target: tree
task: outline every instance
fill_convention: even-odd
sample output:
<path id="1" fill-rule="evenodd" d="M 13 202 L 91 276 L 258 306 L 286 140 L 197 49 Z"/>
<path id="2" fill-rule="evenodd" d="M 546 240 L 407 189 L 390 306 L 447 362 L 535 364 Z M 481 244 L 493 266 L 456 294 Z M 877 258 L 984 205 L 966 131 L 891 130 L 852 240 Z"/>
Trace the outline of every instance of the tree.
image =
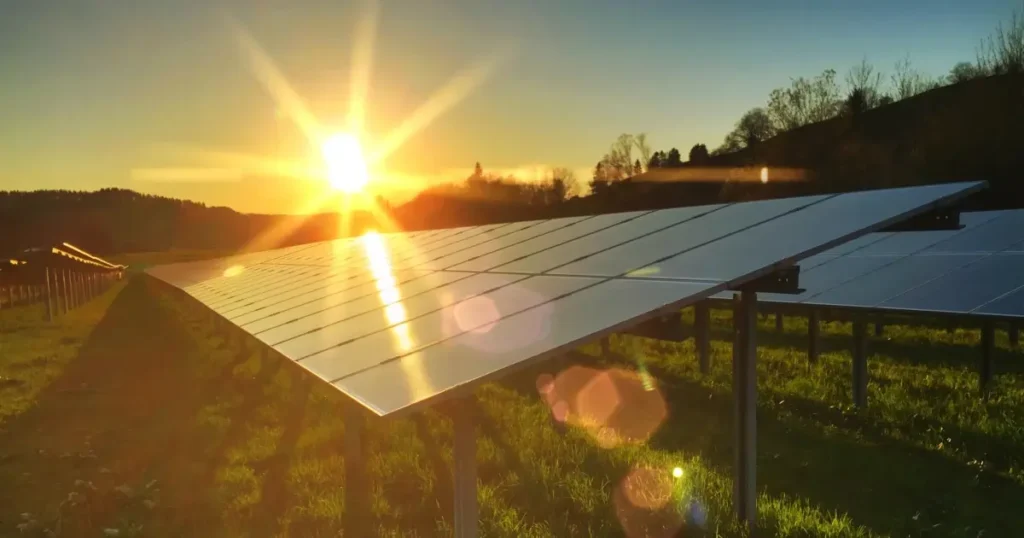
<path id="1" fill-rule="evenodd" d="M 661 151 L 657 151 L 653 153 L 648 162 L 648 169 L 662 167 L 667 159 L 665 152 Z"/>
<path id="2" fill-rule="evenodd" d="M 556 167 L 551 170 L 551 182 L 555 195 L 555 199 L 559 202 L 580 194 L 579 189 L 579 183 L 573 171 L 567 168 L 561 167 Z"/>
<path id="3" fill-rule="evenodd" d="M 836 116 L 840 108 L 840 92 L 835 80 L 836 70 L 828 69 L 812 80 L 807 80 L 802 77 L 791 81 L 790 88 L 779 88 L 771 92 L 767 108 L 767 113 L 776 132 L 784 132 L 801 126 L 826 120 Z"/>
<path id="4" fill-rule="evenodd" d="M 603 159 L 597 163 L 593 171 L 592 178 L 589 184 L 592 195 L 599 196 L 604 195 L 608 189 L 609 182 L 605 168 L 605 163 Z"/>
<path id="5" fill-rule="evenodd" d="M 882 72 L 876 72 L 873 66 L 864 58 L 861 63 L 852 67 L 846 75 L 846 80 L 848 95 L 846 102 L 846 109 L 849 111 L 850 96 L 854 95 L 854 92 L 858 92 L 858 99 L 862 99 L 863 103 L 863 107 L 862 111 L 874 108 L 878 106 L 881 95 L 881 90 Z"/>
<path id="6" fill-rule="evenodd" d="M 892 104 L 894 100 L 891 95 L 885 94 L 880 97 L 879 101 L 878 106 L 884 106 Z"/>
<path id="7" fill-rule="evenodd" d="M 862 88 L 854 88 L 849 94 L 844 104 L 844 114 L 852 116 L 858 115 L 866 111 L 871 108 L 868 103 L 867 92 Z"/>
<path id="8" fill-rule="evenodd" d="M 951 69 L 947 79 L 952 84 L 956 84 L 982 77 L 984 74 L 978 66 L 970 62 L 959 62 Z"/>
<path id="9" fill-rule="evenodd" d="M 663 166 L 668 167 L 677 167 L 682 164 L 681 157 L 679 150 L 673 147 L 668 153 Z"/>
<path id="10" fill-rule="evenodd" d="M 978 67 L 981 72 L 987 75 L 994 74 L 1019 73 L 1024 72 L 1024 17 L 1016 9 L 1012 15 L 1008 28 L 1004 29 L 1001 23 L 997 26 L 995 33 L 982 42 L 981 47 L 978 52 Z"/>
<path id="11" fill-rule="evenodd" d="M 639 175 L 643 173 L 644 171 L 642 164 L 640 160 L 641 159 L 637 159 L 634 164 L 633 169 L 633 175 Z"/>
<path id="12" fill-rule="evenodd" d="M 771 120 L 767 112 L 763 108 L 757 107 L 746 112 L 737 123 L 734 131 L 742 142 L 744 147 L 750 147 L 775 135 L 775 129 Z"/>
<path id="13" fill-rule="evenodd" d="M 917 95 L 934 87 L 934 81 L 929 80 L 925 75 L 913 68 L 908 55 L 901 60 L 897 61 L 891 80 L 895 100 L 902 100 Z"/>
<path id="14" fill-rule="evenodd" d="M 695 164 L 701 164 L 705 162 L 709 159 L 709 152 L 707 148 L 704 144 L 700 143 L 693 146 L 689 152 L 689 162 Z"/>
<path id="15" fill-rule="evenodd" d="M 642 133 L 635 135 L 634 140 L 636 147 L 640 154 L 640 162 L 645 164 L 650 162 L 651 156 L 651 149 L 647 142 L 646 133 Z M 643 170 L 635 172 L 639 175 Z"/>

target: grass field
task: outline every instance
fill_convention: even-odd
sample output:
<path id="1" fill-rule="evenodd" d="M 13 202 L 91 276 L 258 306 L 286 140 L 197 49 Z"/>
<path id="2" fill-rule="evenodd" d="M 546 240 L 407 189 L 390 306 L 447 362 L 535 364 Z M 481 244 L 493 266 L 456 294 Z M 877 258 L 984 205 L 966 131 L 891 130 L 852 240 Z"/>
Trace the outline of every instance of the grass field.
<path id="1" fill-rule="evenodd" d="M 283 361 L 265 360 L 212 332 L 210 325 L 145 277 L 137 276 L 48 327 L 31 308 L 0 310 L 0 536 L 305 537 L 339 536 L 345 509 L 340 396 Z M 759 353 L 759 516 L 764 536 L 1014 537 L 1024 533 L 1024 352 L 1007 349 L 1006 334 L 997 332 L 996 380 L 988 401 L 978 398 L 976 386 L 977 331 L 890 326 L 870 346 L 870 408 L 858 412 L 851 407 L 848 324 L 824 325 L 821 361 L 807 364 L 805 320 L 791 317 L 778 335 L 772 319 L 763 322 Z M 743 536 L 730 517 L 732 446 L 729 314 L 714 313 L 713 370 L 707 377 L 698 374 L 692 343 L 668 343 L 626 336 L 612 338 L 614 357 L 599 357 L 597 345 L 479 389 L 472 402 L 482 415 L 478 448 L 482 535 L 494 537 L 631 536 Z M 372 526 L 380 536 L 450 536 L 452 424 L 439 412 L 431 411 L 408 419 L 371 423 L 368 438 Z M 556 390 L 578 390 L 581 378 L 612 368 L 628 384 L 653 375 L 655 391 L 619 391 L 618 421 L 652 435 L 644 443 L 632 442 L 586 424 L 562 425 L 537 391 L 539 377 L 557 374 Z M 663 399 L 668 414 L 660 416 L 652 399 Z"/>

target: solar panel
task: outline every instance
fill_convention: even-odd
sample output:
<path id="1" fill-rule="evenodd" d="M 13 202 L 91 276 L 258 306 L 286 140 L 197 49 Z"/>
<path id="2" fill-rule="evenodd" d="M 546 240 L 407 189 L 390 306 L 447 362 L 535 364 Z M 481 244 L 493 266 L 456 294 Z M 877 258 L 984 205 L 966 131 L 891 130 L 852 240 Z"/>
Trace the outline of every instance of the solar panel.
<path id="1" fill-rule="evenodd" d="M 434 233 L 375 235 L 331 241 L 245 259 L 243 272 L 219 274 L 241 260 L 201 262 L 174 270 L 157 268 L 149 273 L 182 288 L 216 312 L 378 414 L 385 415 L 411 410 L 459 388 L 465 389 L 531 359 L 543 357 L 653 315 L 681 307 L 899 220 L 980 189 L 984 183 L 962 183 L 878 191 L 501 224 Z M 211 275 L 197 283 L 195 275 Z"/>
<path id="2" fill-rule="evenodd" d="M 1024 283 L 1024 209 L 964 213 L 961 217 L 963 228 L 958 230 L 869 234 L 860 239 L 801 262 L 801 285 L 806 291 L 798 295 L 762 294 L 760 300 L 767 303 L 799 303 L 808 305 L 959 314 L 980 314 L 996 316 L 1024 317 L 1024 296 L 1016 292 Z M 728 299 L 726 294 L 717 294 L 716 299 Z"/>

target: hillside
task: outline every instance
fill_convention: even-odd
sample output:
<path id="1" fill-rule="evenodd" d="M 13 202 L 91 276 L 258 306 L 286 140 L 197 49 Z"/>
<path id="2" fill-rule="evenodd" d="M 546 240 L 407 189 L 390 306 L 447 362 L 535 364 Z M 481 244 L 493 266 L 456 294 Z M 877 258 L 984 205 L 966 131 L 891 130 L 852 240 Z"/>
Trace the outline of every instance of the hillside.
<path id="1" fill-rule="evenodd" d="M 103 189 L 95 192 L 51 191 L 13 192 L 0 191 L 0 229 L 14 232 L 0 234 L 0 253 L 12 253 L 26 248 L 67 241 L 101 255 L 181 249 L 240 249 L 259 237 L 265 237 L 268 230 L 275 230 L 273 245 L 296 244 L 332 238 L 338 233 L 338 215 L 324 214 L 307 217 L 272 215 L 243 214 L 224 207 L 209 207 L 199 203 L 143 194 L 124 189 Z M 356 232 L 368 225 L 369 216 L 359 214 L 351 219 Z"/>
<path id="2" fill-rule="evenodd" d="M 988 208 L 1024 207 L 1024 74 L 987 77 L 943 87 L 856 115 L 839 117 L 793 130 L 734 153 L 711 157 L 702 167 L 788 167 L 805 169 L 808 173 L 807 181 L 801 185 L 778 185 L 766 187 L 758 183 L 728 186 L 718 196 L 729 199 L 749 199 L 785 194 L 831 192 L 953 181 L 984 179 L 990 181 L 990 189 L 979 201 Z M 633 178 L 635 182 L 672 181 L 688 174 L 691 181 L 696 175 L 690 166 L 667 170 L 659 170 Z M 677 200 L 686 198 L 687 186 L 679 189 Z"/>
<path id="3" fill-rule="evenodd" d="M 497 180 L 477 182 L 472 185 L 434 187 L 392 210 L 393 219 L 406 230 L 665 207 L 953 181 L 984 179 L 992 186 L 974 205 L 986 208 L 1024 207 L 1024 75 L 1001 75 L 943 87 L 883 107 L 798 128 L 739 151 L 713 157 L 698 166 L 690 162 L 676 168 L 658 168 L 627 180 L 612 183 L 603 195 L 568 198 L 548 187 Z M 281 245 L 311 242 L 337 236 L 338 214 L 324 214 L 308 217 L 242 214 L 230 209 L 116 189 L 105 189 L 93 193 L 64 191 L 0 192 L 0 229 L 15 231 L 0 235 L 0 253 L 66 240 L 100 254 L 181 249 L 240 249 L 270 230 L 285 230 L 272 244 Z M 761 167 L 803 169 L 805 182 L 758 182 Z M 383 225 L 362 213 L 352 218 L 352 232 Z"/>

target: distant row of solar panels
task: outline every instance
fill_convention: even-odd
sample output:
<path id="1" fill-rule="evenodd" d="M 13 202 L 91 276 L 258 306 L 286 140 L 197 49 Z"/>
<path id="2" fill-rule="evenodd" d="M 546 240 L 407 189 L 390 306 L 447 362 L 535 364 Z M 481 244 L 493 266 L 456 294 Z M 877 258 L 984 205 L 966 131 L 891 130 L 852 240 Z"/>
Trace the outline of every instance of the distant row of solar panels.
<path id="1" fill-rule="evenodd" d="M 984 183 L 958 183 L 909 188 L 534 221 L 432 231 L 372 235 L 250 254 L 219 260 L 153 268 L 149 273 L 182 289 L 218 314 L 382 416 L 409 410 L 455 389 L 465 389 L 527 360 L 552 355 L 637 322 L 739 286 L 829 248 L 981 189 Z"/>
<path id="2" fill-rule="evenodd" d="M 1010 318 L 1024 317 L 1024 209 L 962 213 L 961 217 L 962 229 L 948 231 L 873 233 L 801 261 L 800 285 L 805 291 L 797 295 L 761 294 L 761 301 L 771 303 L 794 303 L 816 306 L 907 312 L 972 315 Z M 730 294 L 716 294 L 715 299 L 729 299 Z"/>

